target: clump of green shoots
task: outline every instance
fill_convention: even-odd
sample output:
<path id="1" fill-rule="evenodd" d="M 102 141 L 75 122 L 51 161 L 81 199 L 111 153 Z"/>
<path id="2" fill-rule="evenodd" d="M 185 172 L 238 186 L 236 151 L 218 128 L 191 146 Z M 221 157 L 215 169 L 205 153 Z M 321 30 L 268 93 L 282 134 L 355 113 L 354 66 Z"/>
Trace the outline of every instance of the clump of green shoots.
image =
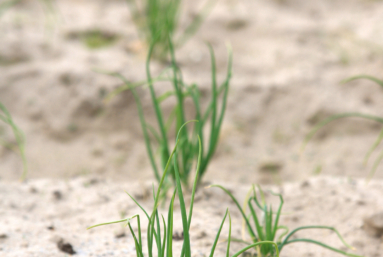
<path id="1" fill-rule="evenodd" d="M 351 249 L 354 249 L 346 243 L 340 234 L 335 228 L 327 226 L 304 226 L 296 228 L 289 233 L 289 229 L 285 226 L 278 225 L 281 214 L 283 203 L 284 203 L 282 195 L 270 192 L 274 195 L 279 197 L 280 203 L 277 212 L 273 212 L 272 205 L 268 206 L 265 200 L 264 194 L 260 186 L 258 186 L 260 197 L 261 195 L 261 201 L 258 199 L 254 184 L 252 188 L 252 196 L 248 197 L 247 204 L 251 214 L 247 214 L 245 208 L 247 207 L 242 208 L 231 192 L 224 187 L 219 185 L 212 185 L 209 187 L 217 187 L 222 189 L 231 198 L 238 208 L 241 213 L 245 223 L 245 226 L 251 238 L 251 242 L 231 238 L 232 241 L 236 241 L 251 245 L 257 242 L 267 241 L 276 243 L 278 247 L 274 248 L 269 244 L 256 246 L 257 256 L 262 257 L 270 257 L 277 256 L 277 248 L 280 252 L 287 245 L 292 243 L 303 242 L 315 244 L 346 256 L 357 257 L 361 257 L 361 256 L 345 252 L 318 241 L 304 238 L 296 238 L 292 239 L 292 236 L 300 230 L 311 229 L 325 229 L 334 231 L 345 246 Z M 262 214 L 261 218 L 257 213 L 257 208 Z M 278 233 L 281 229 L 282 233 Z"/>
<path id="2" fill-rule="evenodd" d="M 127 2 L 131 12 L 132 18 L 141 35 L 149 46 L 153 42 L 157 43 L 154 52 L 154 57 L 161 59 L 165 59 L 169 51 L 168 36 L 170 35 L 176 46 L 180 46 L 186 42 L 198 29 L 214 5 L 217 0 L 207 0 L 207 1 L 201 10 L 193 19 L 189 25 L 180 33 L 176 36 L 179 25 L 180 10 L 182 4 L 182 0 L 145 0 L 141 1 L 135 0 L 127 0 Z"/>
<path id="3" fill-rule="evenodd" d="M 307 144 L 313 137 L 317 131 L 329 123 L 333 121 L 345 118 L 352 117 L 357 117 L 378 122 L 379 123 L 383 124 L 383 117 L 380 117 L 372 115 L 355 112 L 351 112 L 349 113 L 344 113 L 331 116 L 317 124 L 307 135 L 303 144 L 302 149 L 303 150 Z M 383 127 L 377 138 L 367 153 L 364 160 L 364 164 L 366 165 L 371 155 L 381 143 L 383 139 Z M 361 79 L 366 79 L 374 82 L 378 84 L 383 90 L 383 81 L 376 78 L 372 76 L 366 75 L 359 75 L 357 76 L 351 77 L 343 81 L 343 84 L 354 80 Z M 376 171 L 383 158 L 383 150 L 376 159 L 370 172 L 367 178 L 369 180 L 372 178 Z"/>
<path id="4" fill-rule="evenodd" d="M 191 199 L 188 216 L 187 213 L 180 177 L 177 166 L 177 156 L 180 145 L 180 138 L 177 137 L 176 145 L 173 150 L 169 158 L 156 192 L 153 191 L 154 201 L 153 210 L 150 214 L 129 194 L 131 198 L 144 213 L 148 220 L 147 235 L 147 247 L 146 252 L 142 237 L 140 215 L 137 214 L 127 218 L 111 222 L 102 223 L 89 227 L 88 229 L 99 226 L 117 223 L 125 223 L 125 226 L 128 226 L 135 243 L 136 257 L 144 257 L 147 250 L 148 256 L 153 256 L 153 252 L 157 250 L 157 257 L 170 257 L 174 256 L 173 249 L 173 225 L 174 203 L 177 194 L 179 200 L 183 229 L 183 244 L 180 257 L 192 257 L 192 251 L 190 241 L 190 227 L 192 218 L 194 199 L 202 157 L 201 153 L 202 145 L 199 139 L 199 155 L 197 165 L 197 170 L 191 195 Z M 163 215 L 160 216 L 158 211 L 162 186 L 165 180 L 166 175 L 172 162 L 173 162 L 175 169 L 176 187 L 169 204 L 167 218 L 167 224 Z M 229 257 L 231 232 L 231 220 L 229 211 L 227 209 L 217 233 L 210 252 L 209 256 L 213 257 L 223 225 L 227 216 L 229 216 L 229 238 L 227 245 L 226 256 Z M 273 242 L 257 242 L 235 253 L 232 257 L 236 257 L 255 246 L 268 244 L 275 247 L 276 256 L 279 256 L 277 245 Z M 138 234 L 135 233 L 131 223 L 133 219 L 137 219 L 137 224 Z M 180 131 L 177 136 L 181 136 Z"/>
<path id="5" fill-rule="evenodd" d="M 147 79 L 145 82 L 132 83 L 119 73 L 108 73 L 119 78 L 123 81 L 125 85 L 108 94 L 106 100 L 125 90 L 130 90 L 134 96 L 145 141 L 148 156 L 157 181 L 160 182 L 161 175 L 159 170 L 164 170 L 171 153 L 170 148 L 171 138 L 175 138 L 175 135 L 169 138 L 169 132 L 172 129 L 179 132 L 181 126 L 186 122 L 185 100 L 190 97 L 194 105 L 195 119 L 197 122 L 191 132 L 191 137 L 188 136 L 189 132 L 187 127 L 180 131 L 179 137 L 180 143 L 180 147 L 177 161 L 181 181 L 184 185 L 188 185 L 188 181 L 191 173 L 195 158 L 198 156 L 198 137 L 202 140 L 200 176 L 197 179 L 197 185 L 205 173 L 216 148 L 226 108 L 232 65 L 232 56 L 230 51 L 226 78 L 222 84 L 218 85 L 216 77 L 216 68 L 214 52 L 211 46 L 209 46 L 211 58 L 212 81 L 210 102 L 208 104 L 206 109 L 202 111 L 201 102 L 201 92 L 196 84 L 188 85 L 183 80 L 181 71 L 177 65 L 175 57 L 173 45 L 169 39 L 169 43 L 172 62 L 170 68 L 167 69 L 156 78 L 152 77 L 149 66 L 153 50 L 155 43 L 151 46 L 146 63 Z M 136 87 L 146 85 L 149 89 L 153 108 L 156 116 L 157 128 L 149 124 L 145 118 L 140 98 L 136 91 Z M 172 85 L 173 89 L 161 95 L 156 95 L 154 84 L 157 81 L 169 81 Z M 170 115 L 166 118 L 161 104 L 171 97 L 176 97 L 176 102 Z M 174 183 L 176 182 L 173 164 L 170 164 L 170 175 Z M 160 164 L 158 164 L 155 156 L 155 152 L 159 154 Z M 209 127 L 209 135 L 204 135 L 205 127 Z M 155 145 L 158 145 L 157 151 L 153 150 Z"/>
<path id="6" fill-rule="evenodd" d="M 14 122 L 9 112 L 4 105 L 0 102 L 0 120 L 4 123 L 8 125 L 12 130 L 16 140 L 16 145 L 13 144 L 0 139 L 0 142 L 3 146 L 8 148 L 14 151 L 17 151 L 17 147 L 20 155 L 22 159 L 23 165 L 23 172 L 21 177 L 21 181 L 25 179 L 27 174 L 27 164 L 25 154 L 25 141 L 23 132 L 22 132 Z"/>

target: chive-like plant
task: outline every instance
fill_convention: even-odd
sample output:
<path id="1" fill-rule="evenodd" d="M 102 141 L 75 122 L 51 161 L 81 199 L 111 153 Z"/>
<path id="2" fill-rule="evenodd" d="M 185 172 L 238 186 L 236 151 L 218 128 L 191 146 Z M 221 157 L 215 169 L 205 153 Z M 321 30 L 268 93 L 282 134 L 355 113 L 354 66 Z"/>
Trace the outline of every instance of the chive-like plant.
<path id="1" fill-rule="evenodd" d="M 195 117 L 194 118 L 197 122 L 191 131 L 191 137 L 188 136 L 189 132 L 187 127 L 180 131 L 179 137 L 180 143 L 179 153 L 176 161 L 178 166 L 181 181 L 184 185 L 188 185 L 189 179 L 194 161 L 198 155 L 198 137 L 202 140 L 201 155 L 200 174 L 197 180 L 197 185 L 205 173 L 209 163 L 216 149 L 223 120 L 225 113 L 232 67 L 232 55 L 230 50 L 226 77 L 222 84 L 218 85 L 216 77 L 216 66 L 214 52 L 210 44 L 211 65 L 212 81 L 210 101 L 204 111 L 201 105 L 201 92 L 196 84 L 188 85 L 183 80 L 181 71 L 177 65 L 173 45 L 170 39 L 168 40 L 172 61 L 170 67 L 157 77 L 153 78 L 151 74 L 149 66 L 155 43 L 150 48 L 146 63 L 147 81 L 145 82 L 132 83 L 119 73 L 108 73 L 123 80 L 124 85 L 109 94 L 106 99 L 108 99 L 125 90 L 130 90 L 134 96 L 143 133 L 148 156 L 157 181 L 160 182 L 161 177 L 160 170 L 164 170 L 171 153 L 170 150 L 171 138 L 175 139 L 175 135 L 169 137 L 169 130 L 179 131 L 181 126 L 185 123 L 187 119 L 184 105 L 187 98 L 191 98 L 194 106 Z M 152 104 L 156 117 L 157 128 L 149 124 L 145 118 L 141 101 L 136 89 L 137 86 L 142 86 L 146 84 L 150 92 Z M 158 96 L 155 91 L 154 84 L 157 81 L 169 81 L 172 85 L 172 90 Z M 161 106 L 161 103 L 171 97 L 176 97 L 176 102 L 170 115 L 167 118 Z M 173 164 L 170 164 L 170 175 L 174 183 L 176 183 Z M 160 162 L 158 163 L 155 157 L 155 151 L 159 156 Z M 208 136 L 204 134 L 205 127 L 209 132 Z M 154 150 L 154 145 L 158 145 L 158 151 Z"/>
<path id="2" fill-rule="evenodd" d="M 180 46 L 186 42 L 197 31 L 217 0 L 207 0 L 205 4 L 197 15 L 193 19 L 189 25 L 181 32 L 177 33 L 182 2 L 182 0 L 126 0 L 131 12 L 132 19 L 136 26 L 140 35 L 147 43 L 149 45 L 153 42 L 157 43 L 154 52 L 154 56 L 159 59 L 166 59 L 169 50 L 168 37 L 170 35 L 176 46 Z"/>
<path id="3" fill-rule="evenodd" d="M 317 131 L 329 123 L 333 121 L 345 118 L 351 117 L 355 117 L 362 118 L 373 121 L 383 124 L 383 117 L 376 116 L 357 112 L 352 112 L 348 113 L 344 113 L 331 116 L 317 124 L 306 136 L 302 148 L 303 151 L 307 144 L 313 137 Z M 364 160 L 364 164 L 366 165 L 371 155 L 381 143 L 383 139 L 383 128 L 382 128 L 376 140 L 370 148 L 366 154 Z M 345 83 L 359 79 L 366 79 L 374 82 L 379 85 L 383 90 L 383 81 L 372 76 L 366 75 L 360 75 L 356 76 L 353 76 L 341 82 Z M 383 158 L 383 150 L 376 159 L 370 172 L 367 178 L 368 181 L 372 178 L 376 171 Z"/>
<path id="4" fill-rule="evenodd" d="M 17 151 L 17 147 L 20 155 L 22 159 L 23 165 L 23 172 L 21 176 L 21 180 L 25 180 L 27 173 L 27 164 L 25 154 L 25 141 L 24 134 L 14 122 L 11 115 L 10 114 L 6 107 L 0 102 L 0 120 L 11 128 L 15 138 L 17 146 L 14 145 L 1 139 L 0 140 L 0 144 L 12 150 Z"/>
<path id="5" fill-rule="evenodd" d="M 244 220 L 245 226 L 251 238 L 251 242 L 230 238 L 229 239 L 250 245 L 259 242 L 267 241 L 276 243 L 278 247 L 273 249 L 270 244 L 260 245 L 255 247 L 259 257 L 269 257 L 276 256 L 277 253 L 276 248 L 280 251 L 287 245 L 292 243 L 303 242 L 315 244 L 346 256 L 357 257 L 362 257 L 359 255 L 351 254 L 318 241 L 305 238 L 292 238 L 298 231 L 308 229 L 325 229 L 334 231 L 345 246 L 351 249 L 354 249 L 346 243 L 340 234 L 335 228 L 327 226 L 304 226 L 296 228 L 289 233 L 289 229 L 285 226 L 278 225 L 281 214 L 282 208 L 284 202 L 281 194 L 272 194 L 279 197 L 280 203 L 277 212 L 273 212 L 272 205 L 268 206 L 265 200 L 264 194 L 260 186 L 258 187 L 261 200 L 258 199 L 254 184 L 251 190 L 252 194 L 251 196 L 247 198 L 247 205 L 251 213 L 247 214 L 245 208 L 247 207 L 242 208 L 231 192 L 221 185 L 212 185 L 209 187 L 217 187 L 223 190 L 233 201 L 241 213 Z M 257 214 L 257 210 L 262 213 L 262 217 Z"/>
<path id="6" fill-rule="evenodd" d="M 147 247 L 146 251 L 142 238 L 140 215 L 137 214 L 127 218 L 115 221 L 98 224 L 90 227 L 88 229 L 99 226 L 117 223 L 125 223 L 125 226 L 128 226 L 135 243 L 136 257 L 144 257 L 147 251 L 149 257 L 153 256 L 153 252 L 157 251 L 157 257 L 170 257 L 174 256 L 173 249 L 173 225 L 174 203 L 177 194 L 179 200 L 183 229 L 183 244 L 180 257 L 192 257 L 192 251 L 190 241 L 190 227 L 192 219 L 195 191 L 196 191 L 199 172 L 201 165 L 202 153 L 202 147 L 201 140 L 199 140 L 199 153 L 196 173 L 191 195 L 191 200 L 188 215 L 186 208 L 180 177 L 177 166 L 177 155 L 180 148 L 180 131 L 178 134 L 176 144 L 169 158 L 156 192 L 153 191 L 154 200 L 153 209 L 150 214 L 128 193 L 130 197 L 144 213 L 148 220 L 147 235 Z M 158 211 L 162 186 L 165 180 L 166 175 L 172 162 L 173 162 L 175 169 L 176 187 L 169 204 L 167 218 L 167 224 L 163 215 L 160 216 Z M 226 256 L 229 257 L 231 232 L 231 220 L 229 211 L 227 209 L 225 215 L 221 223 L 212 246 L 209 256 L 213 257 L 221 231 L 227 216 L 229 217 L 229 233 L 227 244 Z M 270 245 L 275 247 L 275 256 L 279 256 L 279 251 L 275 242 L 265 241 L 260 242 L 256 242 L 235 253 L 232 257 L 236 257 L 247 250 L 260 245 Z M 137 233 L 135 233 L 131 224 L 133 219 L 137 219 Z"/>

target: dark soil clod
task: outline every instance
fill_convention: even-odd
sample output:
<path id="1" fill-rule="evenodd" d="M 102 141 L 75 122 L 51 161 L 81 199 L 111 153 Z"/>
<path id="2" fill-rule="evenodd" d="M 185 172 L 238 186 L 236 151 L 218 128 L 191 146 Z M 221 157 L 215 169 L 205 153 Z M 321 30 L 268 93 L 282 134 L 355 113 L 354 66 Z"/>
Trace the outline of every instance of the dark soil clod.
<path id="1" fill-rule="evenodd" d="M 366 232 L 370 235 L 376 237 L 382 237 L 383 235 L 383 212 L 372 215 L 372 216 L 365 219 L 364 218 L 364 223 L 363 227 Z"/>
<path id="2" fill-rule="evenodd" d="M 71 244 L 67 242 L 64 241 L 64 239 L 59 239 L 57 243 L 57 247 L 58 247 L 60 251 L 67 253 L 72 255 L 76 253 L 73 248 Z"/>
<path id="3" fill-rule="evenodd" d="M 62 193 L 58 190 L 54 190 L 56 191 L 53 191 L 53 195 L 55 200 L 61 200 L 63 197 Z"/>
<path id="4" fill-rule="evenodd" d="M 175 232 L 173 235 L 173 240 L 178 241 L 180 241 L 184 239 L 184 236 L 182 231 L 181 233 Z"/>
<path id="5" fill-rule="evenodd" d="M 126 236 L 126 235 L 125 231 L 120 231 L 115 234 L 115 238 L 122 238 Z"/>

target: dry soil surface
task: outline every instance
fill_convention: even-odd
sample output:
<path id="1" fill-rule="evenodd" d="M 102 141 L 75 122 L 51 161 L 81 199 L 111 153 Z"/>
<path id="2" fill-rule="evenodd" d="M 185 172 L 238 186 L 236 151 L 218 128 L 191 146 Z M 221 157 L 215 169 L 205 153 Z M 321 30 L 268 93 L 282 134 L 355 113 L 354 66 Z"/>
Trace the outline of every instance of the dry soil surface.
<path id="1" fill-rule="evenodd" d="M 227 61 L 226 42 L 232 46 L 234 56 L 233 71 L 226 115 L 217 151 L 204 179 L 212 183 L 220 182 L 232 188 L 239 197 L 244 197 L 251 183 L 272 184 L 275 191 L 283 192 L 286 208 L 282 223 L 293 227 L 310 224 L 324 224 L 337 227 L 348 242 L 357 248 L 357 253 L 372 257 L 383 256 L 382 239 L 370 236 L 362 227 L 364 218 L 382 212 L 383 165 L 379 167 L 371 183 L 365 186 L 364 181 L 382 150 L 381 146 L 373 153 L 367 165 L 363 165 L 364 157 L 379 134 L 380 124 L 360 119 L 344 119 L 326 127 L 309 143 L 304 152 L 299 151 L 305 136 L 316 123 L 332 114 L 356 111 L 372 115 L 383 116 L 382 88 L 371 82 L 362 80 L 344 84 L 339 81 L 357 74 L 368 74 L 381 77 L 383 64 L 383 1 L 361 0 L 329 0 L 315 1 L 293 0 L 219 0 L 195 36 L 177 51 L 177 59 L 186 83 L 198 83 L 203 93 L 203 107 L 210 95 L 211 82 L 209 53 L 206 41 L 212 45 L 216 53 L 219 82 L 225 77 Z M 139 37 L 124 0 L 54 0 L 53 11 L 48 10 L 38 1 L 25 0 L 5 12 L 0 19 L 0 101 L 5 104 L 26 136 L 26 150 L 29 174 L 27 183 L 18 182 L 22 167 L 19 156 L 7 148 L 0 148 L 1 220 L 0 256 L 60 256 L 56 243 L 59 236 L 71 243 L 78 255 L 92 256 L 132 255 L 134 250 L 131 235 L 116 239 L 114 232 L 120 232 L 118 225 L 86 231 L 88 225 L 120 218 L 121 213 L 132 214 L 139 211 L 122 191 L 135 192 L 151 208 L 147 195 L 153 176 L 146 154 L 134 99 L 128 90 L 105 104 L 104 96 L 123 84 L 118 79 L 98 73 L 94 70 L 119 71 L 132 82 L 145 80 L 145 63 L 146 47 Z M 196 255 L 207 252 L 226 206 L 233 212 L 233 232 L 240 237 L 240 217 L 227 197 L 213 189 L 201 189 L 196 206 L 192 237 Z M 298 244 L 284 248 L 284 256 L 334 256 L 327 251 L 312 245 Z M 84 35 L 95 30 L 108 38 L 116 37 L 116 42 L 106 47 L 92 50 L 84 44 Z M 180 29 L 184 28 L 200 8 L 202 1 L 189 1 L 183 8 Z M 144 88 L 139 90 L 148 122 L 155 123 L 149 92 Z M 306 234 L 340 247 L 339 241 L 329 232 Z M 0 135 L 3 142 L 14 142 L 12 131 L 0 124 Z M 167 66 L 155 60 L 150 67 L 156 75 Z M 172 111 L 172 101 L 165 101 L 163 106 L 167 115 Z M 156 88 L 158 94 L 169 89 L 171 85 L 159 84 Z"/>
<path id="2" fill-rule="evenodd" d="M 0 183 L 1 200 L 0 209 L 2 224 L 0 231 L 0 256 L 34 256 L 38 257 L 53 256 L 67 256 L 57 248 L 60 240 L 71 245 L 76 256 L 135 256 L 134 240 L 128 229 L 119 224 L 110 225 L 86 230 L 89 226 L 104 222 L 112 221 L 140 214 L 143 230 L 143 240 L 146 240 L 146 217 L 124 191 L 128 192 L 140 202 L 150 214 L 153 207 L 150 183 L 115 182 L 101 178 L 83 177 L 66 181 L 49 179 L 34 179 L 21 185 L 17 182 Z M 344 237 L 344 239 L 357 250 L 348 252 L 370 257 L 381 257 L 383 250 L 382 238 L 374 236 L 363 228 L 364 220 L 375 213 L 383 211 L 383 183 L 375 181 L 366 185 L 365 181 L 331 177 L 312 178 L 301 183 L 287 183 L 282 186 L 264 186 L 267 201 L 273 204 L 274 211 L 277 207 L 279 198 L 271 195 L 268 190 L 282 194 L 285 202 L 281 216 L 280 225 L 288 226 L 290 231 L 300 226 L 323 225 L 336 227 Z M 225 212 L 228 207 L 232 217 L 232 237 L 248 240 L 249 236 L 241 233 L 242 223 L 240 214 L 231 200 L 219 188 L 200 188 L 196 194 L 192 224 L 190 230 L 193 256 L 207 256 Z M 286 245 L 281 256 L 335 257 L 340 255 L 315 245 L 304 243 Z M 341 249 L 346 250 L 334 232 L 326 230 L 312 230 L 299 231 L 292 239 L 301 238 L 311 238 Z M 174 250 L 178 254 L 182 245 L 178 237 L 182 230 L 181 217 L 177 200 L 175 205 Z M 225 186 L 235 194 L 242 203 L 251 184 L 230 184 L 223 182 Z M 216 256 L 223 256 L 226 248 L 224 241 L 228 232 L 228 221 L 225 222 Z M 238 243 L 232 243 L 231 250 L 232 254 L 245 246 Z M 160 211 L 166 219 L 168 202 Z M 185 192 L 187 199 L 191 196 Z M 136 227 L 135 221 L 131 223 Z"/>

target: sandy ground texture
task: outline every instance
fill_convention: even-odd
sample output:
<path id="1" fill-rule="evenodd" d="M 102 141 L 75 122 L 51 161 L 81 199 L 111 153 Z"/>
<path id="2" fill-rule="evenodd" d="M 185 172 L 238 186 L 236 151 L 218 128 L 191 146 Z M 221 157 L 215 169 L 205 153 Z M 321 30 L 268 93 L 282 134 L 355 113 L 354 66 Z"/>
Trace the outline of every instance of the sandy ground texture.
<path id="1" fill-rule="evenodd" d="M 383 30 L 381 26 L 383 1 L 342 0 L 305 1 L 296 0 L 274 1 L 239 1 L 221 0 L 215 7 L 195 37 L 176 52 L 186 83 L 197 82 L 208 97 L 211 85 L 209 53 L 205 42 L 211 43 L 216 52 L 219 81 L 225 76 L 227 56 L 226 43 L 232 44 L 234 56 L 233 75 L 225 120 L 219 146 L 207 177 L 209 180 L 217 175 L 214 171 L 219 171 L 219 176 L 230 180 L 269 183 L 301 179 L 317 172 L 334 175 L 366 177 L 379 151 L 375 152 L 367 166 L 363 166 L 363 158 L 379 133 L 380 124 L 359 119 L 347 119 L 336 122 L 321 131 L 301 155 L 300 150 L 304 137 L 317 122 L 332 114 L 357 111 L 380 116 L 383 105 L 381 88 L 371 82 L 362 80 L 344 85 L 339 82 L 347 77 L 358 74 L 370 74 L 379 77 L 382 70 Z M 30 177 L 67 177 L 87 173 L 105 174 L 119 179 L 137 177 L 147 179 L 153 176 L 147 159 L 136 108 L 132 96 L 127 92 L 114 98 L 107 104 L 103 104 L 103 96 L 122 84 L 119 80 L 96 72 L 93 70 L 119 71 L 131 81 L 145 80 L 145 46 L 140 42 L 125 1 L 67 1 L 56 1 L 53 15 L 35 2 L 26 1 L 3 15 L 0 25 L 0 99 L 8 108 L 26 135 Z M 21 165 L 19 157 L 4 148 L 0 156 L 1 178 L 17 179 Z M 96 29 L 108 37 L 117 36 L 116 42 L 108 47 L 90 50 L 83 42 L 82 34 Z M 149 122 L 155 123 L 148 90 L 142 90 L 141 95 Z M 182 25 L 186 24 L 198 9 L 198 5 L 185 8 Z M 3 140 L 14 140 L 11 131 L 3 128 Z M 164 66 L 155 61 L 151 67 L 156 75 Z M 269 163 L 276 168 L 274 177 L 268 174 Z M 160 84 L 156 88 L 159 93 L 167 89 L 169 85 Z M 169 114 L 172 104 L 168 101 L 163 106 Z M 381 178 L 383 174 L 379 169 L 375 177 Z M 230 176 L 235 169 L 236 176 Z"/>
<path id="2" fill-rule="evenodd" d="M 58 242 L 70 244 L 77 256 L 135 256 L 134 242 L 129 230 L 118 224 L 95 228 L 87 231 L 86 227 L 104 222 L 117 220 L 137 214 L 141 214 L 145 241 L 146 235 L 146 218 L 124 191 L 130 192 L 150 213 L 153 203 L 150 195 L 151 187 L 150 183 L 120 183 L 93 177 L 82 177 L 66 181 L 49 179 L 39 179 L 31 180 L 21 185 L 16 182 L 0 184 L 1 196 L 0 205 L 1 223 L 0 256 L 40 256 L 69 256 L 58 249 Z M 279 199 L 269 194 L 267 190 L 282 194 L 285 201 L 280 223 L 289 227 L 290 231 L 298 226 L 313 225 L 324 225 L 336 227 L 344 237 L 347 242 L 358 250 L 350 252 L 368 257 L 381 257 L 383 252 L 383 238 L 371 235 L 371 226 L 364 229 L 364 220 L 377 212 L 383 213 L 383 181 L 372 181 L 367 187 L 364 180 L 352 180 L 343 178 L 317 177 L 298 183 L 287 183 L 283 186 L 265 187 L 266 200 L 272 203 L 275 210 Z M 193 256 L 207 256 L 215 237 L 217 230 L 227 208 L 229 208 L 232 218 L 232 236 L 241 239 L 241 217 L 235 206 L 228 197 L 219 188 L 201 188 L 196 194 L 192 224 L 190 229 Z M 281 256 L 331 257 L 342 256 L 315 245 L 298 243 L 285 246 Z M 295 238 L 309 238 L 316 239 L 341 249 L 346 250 L 333 232 L 321 230 L 308 230 L 297 233 Z M 175 239 L 174 250 L 176 254 L 180 251 L 181 241 L 177 240 L 182 227 L 178 202 L 176 200 L 174 234 Z M 243 202 L 250 185 L 246 184 L 235 185 L 225 183 L 226 187 L 234 192 L 235 196 Z M 228 222 L 225 224 L 216 256 L 224 256 L 226 245 L 223 240 L 227 238 Z M 242 245 L 232 242 L 231 253 L 238 251 Z M 166 217 L 166 208 L 161 208 L 161 213 Z M 189 194 L 185 193 L 189 199 Z"/>
<path id="3" fill-rule="evenodd" d="M 305 136 L 316 123 L 332 114 L 357 111 L 382 117 L 383 104 L 381 88 L 371 82 L 361 80 L 341 85 L 340 80 L 358 74 L 381 76 L 383 64 L 383 2 L 370 0 L 329 0 L 315 1 L 293 0 L 219 0 L 198 33 L 176 52 L 186 83 L 197 83 L 205 96 L 201 105 L 206 105 L 211 85 L 210 62 L 207 41 L 215 48 L 219 82 L 225 77 L 227 61 L 227 42 L 232 46 L 234 57 L 233 72 L 226 114 L 218 147 L 204 180 L 215 183 L 220 181 L 232 188 L 239 197 L 245 195 L 250 183 L 278 185 L 274 190 L 283 192 L 286 202 L 282 223 L 293 227 L 310 224 L 324 224 L 337 227 L 359 253 L 371 257 L 383 256 L 382 240 L 361 227 L 365 218 L 383 212 L 382 193 L 383 164 L 379 167 L 372 182 L 365 187 L 364 180 L 383 148 L 376 149 L 367 165 L 363 165 L 364 157 L 381 130 L 380 124 L 359 119 L 347 119 L 333 123 L 320 131 L 301 154 L 300 149 Z M 119 71 L 132 82 L 145 80 L 145 64 L 146 46 L 139 38 L 124 0 L 56 0 L 51 13 L 39 1 L 25 0 L 0 17 L 0 101 L 5 104 L 26 136 L 26 151 L 29 173 L 27 183 L 18 183 L 22 168 L 21 158 L 7 148 L 0 148 L 0 193 L 1 209 L 0 256 L 61 256 L 56 244 L 60 237 L 71 243 L 79 256 L 131 256 L 134 250 L 131 236 L 116 238 L 114 233 L 122 233 L 118 225 L 86 231 L 88 225 L 120 218 L 122 213 L 131 214 L 138 211 L 122 190 L 135 193 L 151 208 L 148 193 L 153 176 L 146 153 L 134 99 L 129 91 L 117 96 L 107 103 L 103 101 L 106 94 L 122 85 L 120 80 L 98 73 L 94 70 Z M 232 211 L 234 234 L 240 237 L 240 217 L 227 197 L 213 189 L 201 190 L 196 206 L 192 237 L 196 255 L 207 252 L 226 207 Z M 298 244 L 284 248 L 284 256 L 339 256 L 310 245 Z M 84 42 L 84 36 L 93 31 L 100 32 L 104 37 L 116 40 L 106 48 L 90 49 Z M 181 29 L 194 17 L 203 1 L 188 1 L 183 11 Z M 148 91 L 143 88 L 139 91 L 149 123 L 155 124 Z M 332 233 L 321 232 L 306 235 L 325 240 L 335 246 L 341 246 Z M 12 132 L 0 123 L 1 141 L 14 142 Z M 152 74 L 157 74 L 167 66 L 159 62 L 152 62 Z M 162 105 L 168 115 L 172 111 L 172 101 L 166 101 Z M 160 84 L 155 88 L 159 94 L 169 89 L 171 85 Z M 366 224 L 379 226 L 379 217 Z"/>

